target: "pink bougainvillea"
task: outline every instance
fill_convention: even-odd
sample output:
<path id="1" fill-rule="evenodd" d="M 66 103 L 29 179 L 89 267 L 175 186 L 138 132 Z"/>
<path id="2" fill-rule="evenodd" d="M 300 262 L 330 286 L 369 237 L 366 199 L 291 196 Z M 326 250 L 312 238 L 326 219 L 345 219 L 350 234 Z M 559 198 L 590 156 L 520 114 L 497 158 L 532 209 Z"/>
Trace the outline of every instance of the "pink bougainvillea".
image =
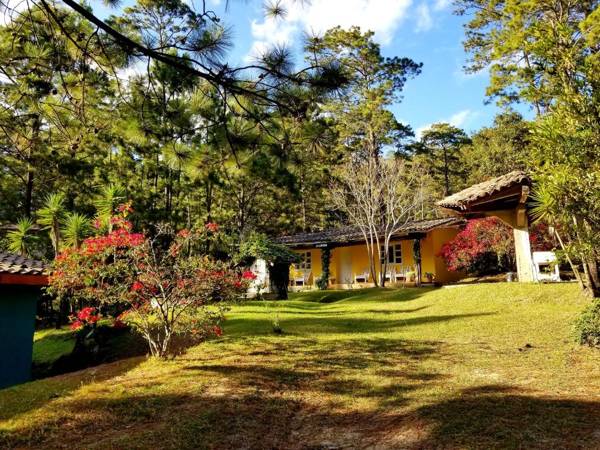
<path id="1" fill-rule="evenodd" d="M 251 271 L 244 271 L 242 275 L 242 278 L 248 280 L 255 280 L 257 277 L 257 275 Z"/>
<path id="2" fill-rule="evenodd" d="M 495 257 L 496 261 L 504 259 L 507 265 L 512 265 L 514 260 L 514 241 L 511 228 L 503 223 L 498 218 L 488 217 L 490 218 L 470 220 L 462 231 L 453 239 L 442 246 L 439 254 L 445 261 L 450 271 L 485 272 L 488 268 L 479 266 L 493 264 Z"/>
<path id="3" fill-rule="evenodd" d="M 451 271 L 464 271 L 472 273 L 487 273 L 504 270 L 514 270 L 515 260 L 514 240 L 512 228 L 504 223 L 500 219 L 493 217 L 470 220 L 462 231 L 453 239 L 443 245 L 438 255 L 442 257 Z M 542 224 L 536 224 L 530 228 L 530 242 L 533 250 L 550 250 L 553 245 L 546 226 Z"/>

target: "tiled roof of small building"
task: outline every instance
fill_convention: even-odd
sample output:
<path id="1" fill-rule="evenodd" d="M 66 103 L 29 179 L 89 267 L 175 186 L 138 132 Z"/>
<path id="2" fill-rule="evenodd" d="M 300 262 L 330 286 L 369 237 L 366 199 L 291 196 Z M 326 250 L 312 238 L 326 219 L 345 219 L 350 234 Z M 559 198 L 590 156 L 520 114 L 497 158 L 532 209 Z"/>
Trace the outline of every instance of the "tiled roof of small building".
<path id="1" fill-rule="evenodd" d="M 44 275 L 46 272 L 46 265 L 41 261 L 32 259 L 19 255 L 11 253 L 0 252 L 0 274 L 31 275 Z"/>
<path id="2" fill-rule="evenodd" d="M 327 244 L 340 244 L 361 241 L 365 238 L 357 227 L 342 227 L 339 228 L 310 233 L 301 233 L 278 238 L 276 242 L 291 246 Z M 401 228 L 394 236 L 399 237 L 407 236 L 414 233 L 426 233 L 436 228 L 447 226 L 451 226 L 463 223 L 463 219 L 451 217 L 444 218 L 416 221 L 409 222 Z"/>
<path id="3" fill-rule="evenodd" d="M 449 209 L 462 210 L 466 208 L 471 203 L 517 184 L 531 184 L 531 179 L 524 171 L 514 171 L 509 173 L 472 186 L 459 192 L 449 196 L 437 202 L 438 206 Z"/>

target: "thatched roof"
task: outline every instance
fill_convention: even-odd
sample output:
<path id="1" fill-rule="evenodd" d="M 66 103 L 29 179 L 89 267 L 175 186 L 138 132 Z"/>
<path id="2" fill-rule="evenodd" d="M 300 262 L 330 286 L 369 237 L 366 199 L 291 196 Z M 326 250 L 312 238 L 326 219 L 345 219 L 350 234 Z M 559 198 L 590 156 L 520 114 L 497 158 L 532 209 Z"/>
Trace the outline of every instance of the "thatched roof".
<path id="1" fill-rule="evenodd" d="M 45 275 L 46 270 L 46 266 L 42 261 L 30 259 L 20 255 L 10 253 L 0 252 L 0 274 L 21 275 Z"/>
<path id="2" fill-rule="evenodd" d="M 319 245 L 332 244 L 349 244 L 362 242 L 365 239 L 359 229 L 355 227 L 343 227 L 341 228 L 331 229 L 318 232 L 308 233 L 302 233 L 278 238 L 276 242 L 293 247 L 311 247 Z M 409 222 L 398 231 L 394 236 L 396 238 L 408 237 L 413 234 L 419 234 L 426 233 L 436 228 L 445 227 L 456 225 L 463 223 L 462 219 L 450 217 L 451 218 L 444 218 Z"/>
<path id="3" fill-rule="evenodd" d="M 519 185 L 531 185 L 531 178 L 524 171 L 514 171 L 509 173 L 472 186 L 459 192 L 447 197 L 435 204 L 441 207 L 456 210 L 466 210 L 470 204 L 500 192 L 501 191 Z"/>

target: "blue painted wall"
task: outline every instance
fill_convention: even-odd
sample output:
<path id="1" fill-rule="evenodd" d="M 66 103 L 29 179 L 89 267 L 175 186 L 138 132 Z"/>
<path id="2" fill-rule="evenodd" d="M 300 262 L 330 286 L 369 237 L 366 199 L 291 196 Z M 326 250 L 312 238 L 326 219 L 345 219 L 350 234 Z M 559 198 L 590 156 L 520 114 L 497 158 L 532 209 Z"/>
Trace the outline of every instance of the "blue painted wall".
<path id="1" fill-rule="evenodd" d="M 40 293 L 40 289 L 31 287 L 9 286 L 0 286 L 0 389 L 5 387 L 24 382 L 30 380 L 31 370 L 34 328 L 35 324 L 36 303 Z"/>

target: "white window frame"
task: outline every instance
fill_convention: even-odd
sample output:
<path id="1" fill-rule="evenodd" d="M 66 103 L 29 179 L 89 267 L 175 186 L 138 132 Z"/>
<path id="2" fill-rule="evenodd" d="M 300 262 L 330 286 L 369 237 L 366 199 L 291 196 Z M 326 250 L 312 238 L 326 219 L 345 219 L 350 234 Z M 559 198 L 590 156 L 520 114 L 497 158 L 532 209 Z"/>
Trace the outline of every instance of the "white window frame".
<path id="1" fill-rule="evenodd" d="M 401 243 L 395 243 L 388 246 L 388 264 L 402 264 L 402 247 Z M 384 246 L 381 246 L 380 253 L 380 260 L 383 265 L 384 262 L 384 256 L 385 258 L 384 250 Z"/>
<path id="2" fill-rule="evenodd" d="M 301 259 L 301 261 L 295 264 L 295 268 L 298 270 L 311 270 L 312 268 L 312 252 L 310 251 L 306 251 L 298 253 Z"/>

